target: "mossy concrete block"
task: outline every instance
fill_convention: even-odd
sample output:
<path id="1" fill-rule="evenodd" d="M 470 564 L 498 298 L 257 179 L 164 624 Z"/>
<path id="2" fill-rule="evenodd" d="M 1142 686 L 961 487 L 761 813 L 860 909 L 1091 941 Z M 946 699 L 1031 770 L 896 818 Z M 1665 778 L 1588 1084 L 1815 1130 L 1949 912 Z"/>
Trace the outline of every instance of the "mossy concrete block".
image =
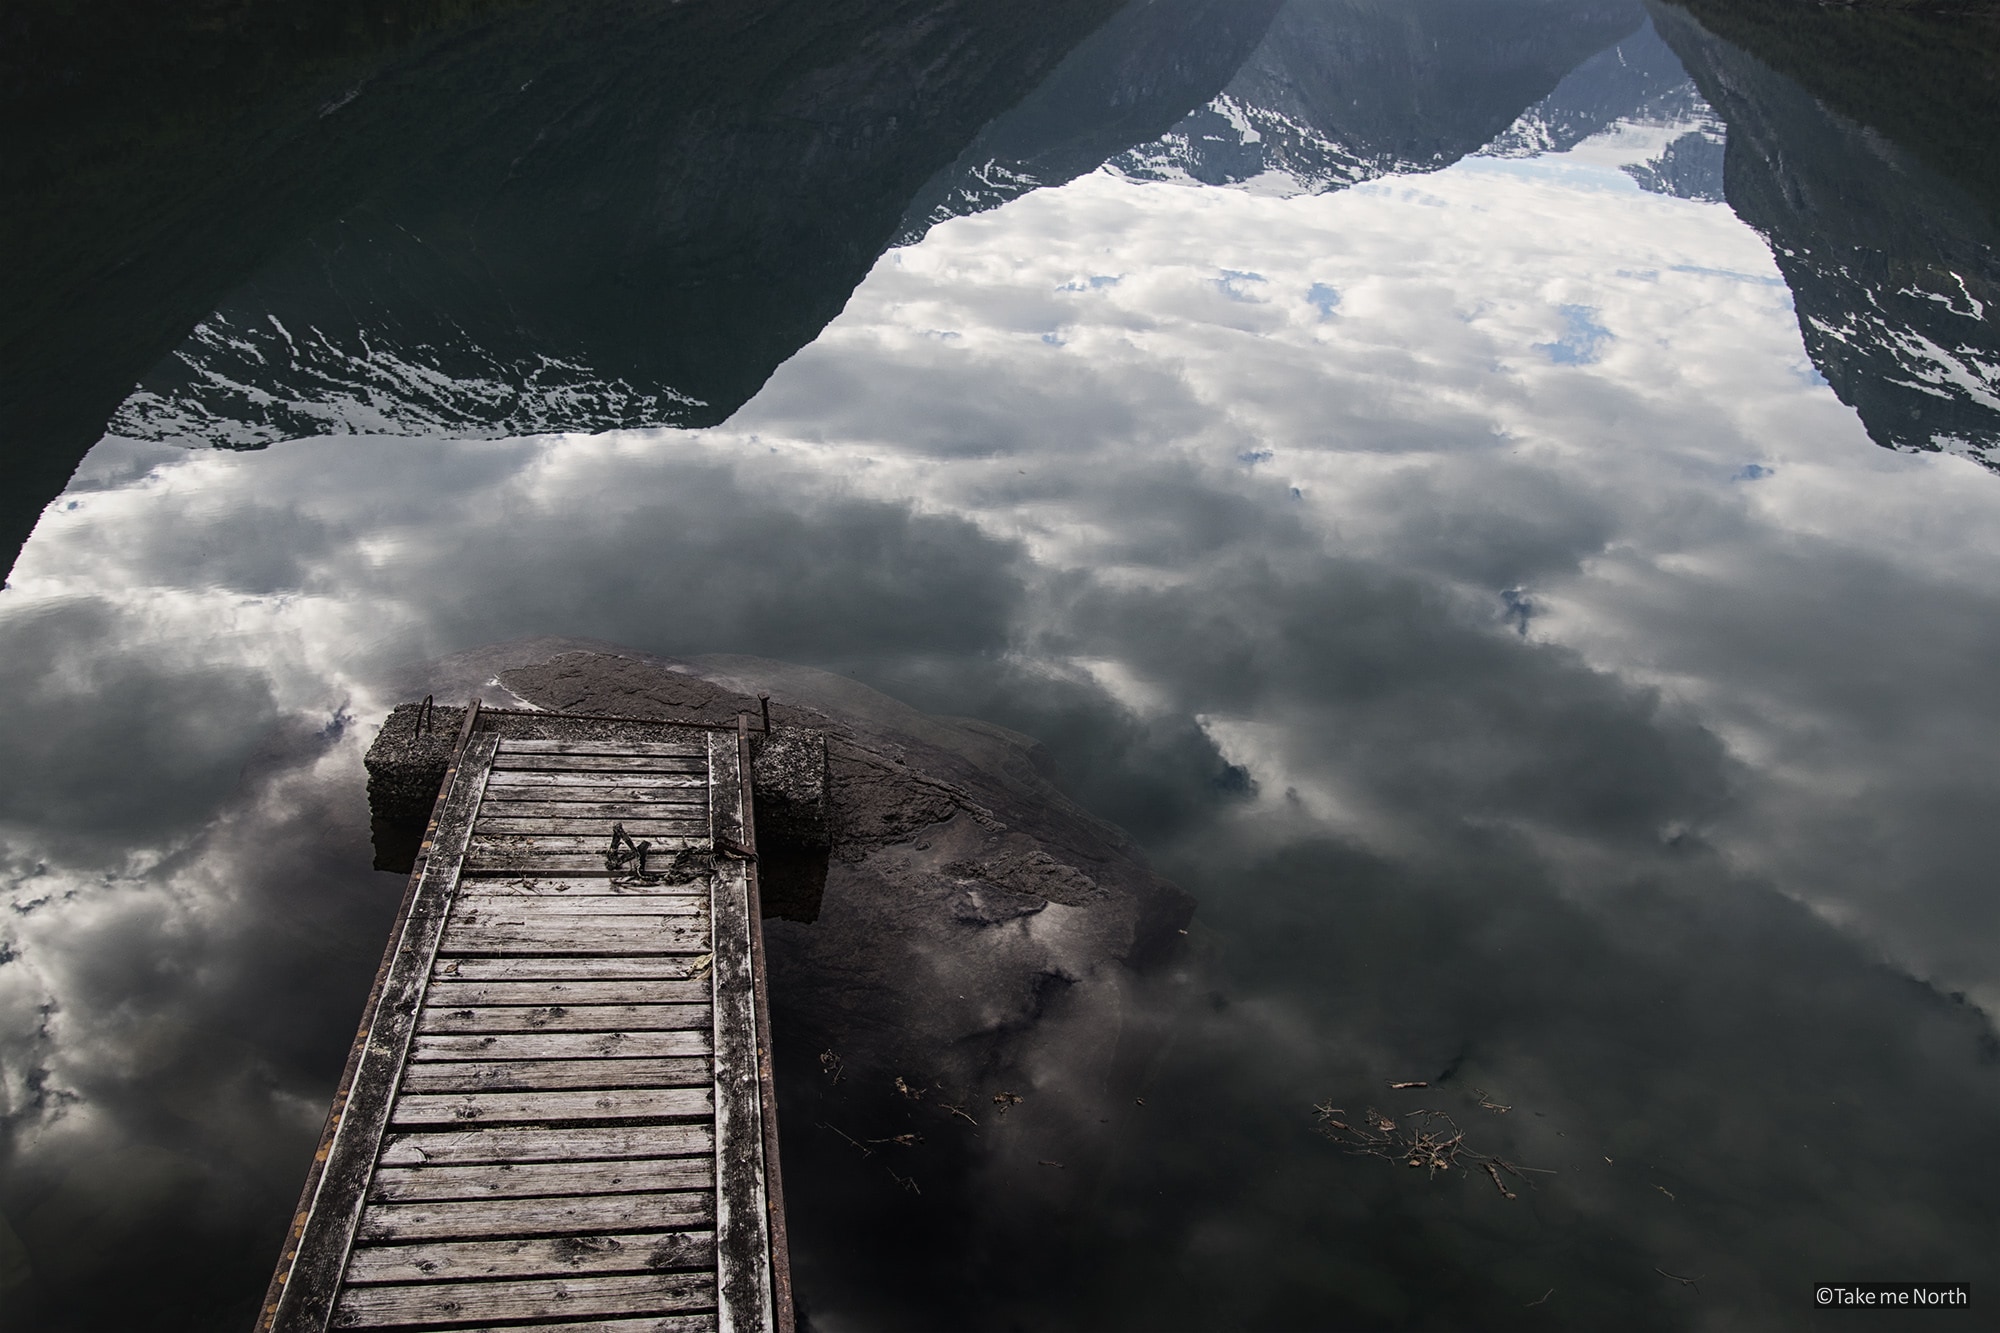
<path id="1" fill-rule="evenodd" d="M 427 821 L 449 765 L 464 715 L 463 708 L 437 706 L 419 723 L 423 705 L 408 704 L 395 707 L 365 757 L 371 813 L 377 818 L 399 821 Z"/>
<path id="2" fill-rule="evenodd" d="M 754 738 L 752 764 L 756 830 L 760 843 L 771 842 L 802 849 L 824 850 L 832 846 L 832 833 L 826 736 L 820 731 L 799 727 L 779 727 L 767 735 Z"/>

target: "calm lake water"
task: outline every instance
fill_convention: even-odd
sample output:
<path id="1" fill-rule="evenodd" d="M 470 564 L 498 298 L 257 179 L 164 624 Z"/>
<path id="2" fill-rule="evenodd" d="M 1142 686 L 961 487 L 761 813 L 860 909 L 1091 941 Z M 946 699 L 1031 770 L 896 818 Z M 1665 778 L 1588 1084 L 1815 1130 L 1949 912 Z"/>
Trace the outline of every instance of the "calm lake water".
<path id="1" fill-rule="evenodd" d="M 753 653 L 848 674 L 921 708 L 1004 723 L 1046 743 L 1068 788 L 1200 899 L 1189 955 L 1161 985 L 1162 1040 L 1143 1099 L 1067 1160 L 1065 1190 L 976 1151 L 922 1197 L 902 1191 L 804 1118 L 785 1123 L 797 1287 L 812 1329 L 1746 1329 L 1847 1326 L 1813 1307 L 1818 1283 L 1886 1279 L 1969 1282 L 1975 1306 L 1924 1325 L 1978 1327 L 1994 1318 L 2000 1097 L 2000 695 L 2000 280 L 1989 195 L 1923 144 L 1899 144 L 1673 7 L 1593 0 L 1291 0 L 1286 5 L 1155 0 L 1094 16 L 1047 51 L 1006 48 L 925 115 L 802 75 L 718 128 L 641 77 L 656 30 L 595 32 L 630 68 L 501 31 L 435 54 L 509 72 L 501 111 L 476 80 L 423 85 L 464 114 L 483 157 L 437 133 L 300 225 L 216 240 L 231 263 L 157 352 L 95 367 L 127 396 L 22 550 L 1 598 L 0 1321 L 11 1329 L 244 1329 L 260 1297 L 403 883 L 372 868 L 361 756 L 412 662 L 523 635 L 585 636 L 660 654 Z M 1315 1133 L 1315 1106 L 1449 1109 L 1475 1149 L 1548 1172 L 1509 1184 L 1352 1155 Z M 309 108 L 313 134 L 403 93 L 384 73 Z"/>

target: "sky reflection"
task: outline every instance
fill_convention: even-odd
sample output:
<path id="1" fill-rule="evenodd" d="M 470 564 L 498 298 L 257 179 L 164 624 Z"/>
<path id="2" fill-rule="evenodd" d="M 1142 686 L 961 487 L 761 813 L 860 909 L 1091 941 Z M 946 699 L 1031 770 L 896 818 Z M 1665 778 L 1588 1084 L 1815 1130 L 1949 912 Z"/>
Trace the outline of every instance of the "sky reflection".
<path id="1" fill-rule="evenodd" d="M 1202 984 L 1158 1077 L 1160 1114 L 1096 1164 L 1096 1212 L 1055 1229 L 997 1175 L 984 1217 L 951 1225 L 1013 1246 L 1018 1263 L 964 1258 L 883 1292 L 884 1252 L 818 1274 L 824 1328 L 917 1326 L 946 1282 L 978 1283 L 994 1326 L 1306 1325 L 1329 1308 L 1362 1325 L 1505 1324 L 1546 1284 L 1575 1327 L 1734 1327 L 1803 1322 L 1803 1282 L 1882 1271 L 1985 1282 L 1993 1166 L 1934 1150 L 2000 1101 L 1992 769 L 2000 718 L 1984 685 L 1999 646 L 2000 487 L 1964 458 L 1883 451 L 1813 371 L 1770 252 L 1725 206 L 1645 192 L 1625 170 L 1664 142 L 1629 126 L 1543 158 L 1490 158 L 1301 198 L 1131 181 L 1103 171 L 931 229 L 921 244 L 887 253 L 835 322 L 723 428 L 499 441 L 311 440 L 237 456 L 107 441 L 26 547 L 5 594 L 5 764 L 41 775 L 0 802 L 14 912 L 0 931 L 9 1179 L 0 1206 L 42 1281 L 65 1291 L 101 1260 L 51 1255 L 193 1197 L 206 1226 L 251 1230 L 286 1206 L 397 889 L 367 871 L 358 756 L 407 662 L 522 634 L 593 636 L 660 653 L 753 652 L 852 672 L 924 707 L 991 717 L 1047 739 L 1082 797 L 1130 826 L 1203 901 Z M 1515 1213 L 1478 1194 L 1427 1190 L 1309 1137 L 1310 1103 L 1450 1070 L 1519 1108 L 1478 1125 L 1508 1155 L 1564 1172 Z M 1700 1270 L 1706 1306 L 1652 1275 Z M 250 995 L 298 1021 L 240 1018 Z M 231 1282 L 265 1267 L 254 1235 Z"/>

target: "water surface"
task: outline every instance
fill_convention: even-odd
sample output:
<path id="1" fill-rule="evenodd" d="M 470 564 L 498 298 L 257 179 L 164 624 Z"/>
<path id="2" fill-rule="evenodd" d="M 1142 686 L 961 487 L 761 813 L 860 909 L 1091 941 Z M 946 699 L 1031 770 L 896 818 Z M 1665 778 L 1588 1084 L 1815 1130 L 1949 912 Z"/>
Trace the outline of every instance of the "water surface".
<path id="1" fill-rule="evenodd" d="M 150 372 L 27 543 L 1 596 L 6 920 L 0 935 L 0 1296 L 45 1329 L 242 1327 L 258 1299 L 402 884 L 370 868 L 360 757 L 411 662 L 515 636 L 563 634 L 668 654 L 751 653 L 839 670 L 926 709 L 990 719 L 1042 739 L 1077 797 L 1127 828 L 1202 903 L 1186 957 L 1157 982 L 1143 1107 L 1037 1086 L 1009 1125 L 938 1148 L 913 1195 L 814 1123 L 830 1102 L 808 1051 L 786 1050 L 786 1159 L 800 1300 L 813 1328 L 1814 1328 L 1814 1284 L 1891 1277 L 1992 1285 L 1996 1165 L 1978 1142 L 2000 1103 L 2000 900 L 1992 893 L 2000 569 L 1991 222 L 1964 188 L 1887 143 L 1866 161 L 1841 154 L 1868 133 L 1671 6 L 1291 3 L 1248 18 L 1213 6 L 1132 6 L 903 190 L 907 208 L 870 214 L 885 249 L 795 355 L 739 339 L 741 394 L 707 424 L 518 434 L 516 368 L 542 353 L 483 335 L 490 306 L 392 282 L 345 324 L 311 314 L 396 267 L 278 255 Z M 1314 1106 L 1449 1109 L 1477 1148 L 1545 1171 L 1506 1200 L 1481 1173 L 1425 1173 L 1342 1151 L 1315 1133 Z M 591 426 L 616 368 L 580 355 L 565 373 L 597 397 L 534 400 Z M 691 361 L 666 344 L 619 382 L 643 396 Z M 1060 1171 L 1011 1155 L 1008 1132 L 1064 1139 Z M 358 237 L 409 202 L 337 222 Z M 617 327 L 601 345 L 688 336 Z M 1156 103 L 1113 96 L 1143 70 Z"/>

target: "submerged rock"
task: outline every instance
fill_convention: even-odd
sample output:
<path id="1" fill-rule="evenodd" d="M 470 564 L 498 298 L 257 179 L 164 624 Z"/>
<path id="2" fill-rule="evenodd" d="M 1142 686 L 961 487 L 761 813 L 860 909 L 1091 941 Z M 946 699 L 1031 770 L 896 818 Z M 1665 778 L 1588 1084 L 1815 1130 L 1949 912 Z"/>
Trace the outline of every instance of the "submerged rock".
<path id="1" fill-rule="evenodd" d="M 992 1095 L 1054 1093 L 1078 1115 L 1123 1087 L 1147 1043 L 1133 1039 L 1134 992 L 1147 968 L 1171 956 L 1194 912 L 1192 897 L 1148 869 L 1126 835 L 1070 802 L 1050 781 L 1042 748 L 1031 738 L 975 720 L 929 716 L 848 679 L 812 669 L 745 657 L 661 658 L 562 640 L 536 640 L 474 651 L 427 667 L 416 687 L 455 701 L 478 693 L 488 706 L 711 722 L 757 713 L 767 692 L 774 733 L 754 745 L 767 956 L 786 1115 L 820 1117 L 819 1096 L 836 1073 L 884 1092 L 900 1077 L 912 1097 L 967 1101 Z"/>

